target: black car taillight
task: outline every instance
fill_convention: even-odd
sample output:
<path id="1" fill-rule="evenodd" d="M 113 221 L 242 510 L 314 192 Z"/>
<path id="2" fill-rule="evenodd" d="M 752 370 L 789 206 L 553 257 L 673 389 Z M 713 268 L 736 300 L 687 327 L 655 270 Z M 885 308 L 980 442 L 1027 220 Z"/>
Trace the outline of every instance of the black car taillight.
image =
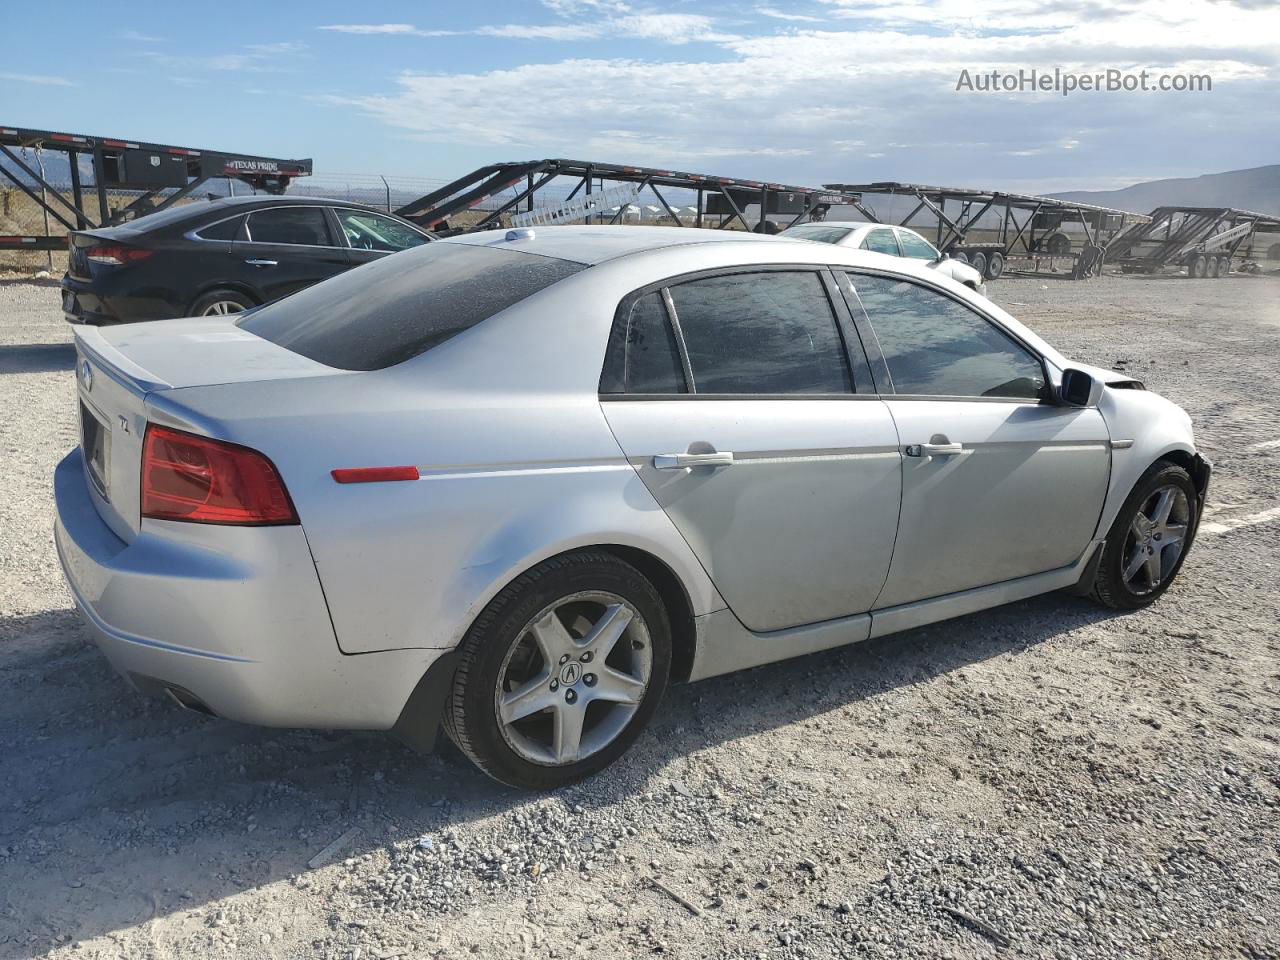
<path id="1" fill-rule="evenodd" d="M 85 249 L 84 256 L 89 260 L 96 263 L 118 266 L 152 257 L 153 251 L 145 249 L 115 245 L 98 245 Z"/>

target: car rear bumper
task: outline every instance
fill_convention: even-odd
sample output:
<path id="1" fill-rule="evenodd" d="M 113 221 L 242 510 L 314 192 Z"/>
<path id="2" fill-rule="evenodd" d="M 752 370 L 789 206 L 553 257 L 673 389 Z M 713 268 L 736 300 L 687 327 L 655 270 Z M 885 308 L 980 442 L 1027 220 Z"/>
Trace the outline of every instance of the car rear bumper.
<path id="1" fill-rule="evenodd" d="M 299 526 L 232 528 L 148 520 L 133 541 L 125 543 L 100 519 L 86 487 L 80 450 L 75 449 L 55 469 L 56 547 L 70 590 L 95 639 L 114 667 L 141 691 L 165 694 L 182 703 L 229 719 L 270 726 L 387 730 L 395 725 L 411 692 L 430 664 L 448 651 L 412 649 L 350 656 L 339 650 L 304 534 Z"/>
<path id="2" fill-rule="evenodd" d="M 152 295 L 139 295 L 135 292 L 117 292 L 112 289 L 115 278 L 82 279 L 65 274 L 61 284 L 62 308 L 66 321 L 77 324 L 104 325 L 181 317 L 184 313 L 184 308 L 164 291 L 151 291 Z"/>

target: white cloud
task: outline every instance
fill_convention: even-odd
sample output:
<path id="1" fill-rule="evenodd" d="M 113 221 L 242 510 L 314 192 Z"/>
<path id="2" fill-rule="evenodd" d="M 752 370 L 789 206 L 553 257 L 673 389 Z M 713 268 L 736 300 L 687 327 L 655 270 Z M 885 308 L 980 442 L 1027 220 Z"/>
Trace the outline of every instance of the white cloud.
<path id="1" fill-rule="evenodd" d="M 713 18 L 698 14 L 649 12 L 628 14 L 626 4 L 594 4 L 586 7 L 578 6 L 552 9 L 559 13 L 587 13 L 593 15 L 581 20 L 544 24 L 502 24 L 455 30 L 423 29 L 411 24 L 399 23 L 322 25 L 316 29 L 353 35 L 384 36 L 442 37 L 470 35 L 544 41 L 584 41 L 608 38 L 652 40 L 673 44 L 682 44 L 696 41 L 721 42 L 735 39 L 732 35 L 716 32 Z"/>
<path id="2" fill-rule="evenodd" d="M 355 35 L 392 35 L 430 37 L 452 36 L 457 35 L 459 31 L 443 30 L 422 30 L 411 24 L 399 23 L 384 23 L 380 24 L 341 24 L 321 25 L 316 29 Z"/>
<path id="3" fill-rule="evenodd" d="M 124 30 L 117 33 L 116 37 L 121 40 L 145 43 L 157 43 L 164 42 L 164 38 L 158 36 L 147 34 L 134 30 Z"/>
<path id="4" fill-rule="evenodd" d="M 591 56 L 460 73 L 405 71 L 379 96 L 329 98 L 331 102 L 355 107 L 414 138 L 471 147 L 519 148 L 531 157 L 561 155 L 638 162 L 697 164 L 725 158 L 734 173 L 787 180 L 888 179 L 984 184 L 1035 163 L 1046 180 L 1105 175 L 1121 161 L 1148 155 L 1165 175 L 1170 154 L 1209 170 L 1239 165 L 1240 144 L 1256 142 L 1280 151 L 1280 137 L 1258 113 L 1276 97 L 1280 5 L 1252 5 L 1253 0 L 986 0 L 979 18 L 968 0 L 823 0 L 832 16 L 817 30 L 784 9 L 758 8 L 760 15 L 787 14 L 774 29 L 755 22 L 752 33 L 722 34 L 711 17 L 555 1 L 546 5 L 563 16 L 603 15 L 554 25 L 563 29 L 541 39 L 586 39 L 627 36 L 678 44 L 697 39 L 717 45 L 716 56 L 699 59 L 686 45 L 676 61 Z M 1212 94 L 980 94 L 955 91 L 959 70 L 1055 69 L 1079 72 L 1117 69 L 1207 73 L 1215 78 Z M 492 35 L 519 36 L 516 26 L 483 28 Z"/>
<path id="5" fill-rule="evenodd" d="M 46 86 L 75 86 L 72 81 L 64 77 L 53 75 L 29 74 L 4 72 L 0 74 L 0 80 Z"/>
<path id="6" fill-rule="evenodd" d="M 307 44 L 297 41 L 272 42 L 245 44 L 240 51 L 207 55 L 178 55 L 148 50 L 141 54 L 155 64 L 167 68 L 201 69 L 224 72 L 278 72 L 284 69 L 280 62 L 301 53 L 307 49 Z"/>
<path id="7" fill-rule="evenodd" d="M 757 14 L 773 19 L 795 22 L 821 23 L 824 19 L 816 16 L 792 13 L 766 6 L 759 6 L 754 9 Z"/>

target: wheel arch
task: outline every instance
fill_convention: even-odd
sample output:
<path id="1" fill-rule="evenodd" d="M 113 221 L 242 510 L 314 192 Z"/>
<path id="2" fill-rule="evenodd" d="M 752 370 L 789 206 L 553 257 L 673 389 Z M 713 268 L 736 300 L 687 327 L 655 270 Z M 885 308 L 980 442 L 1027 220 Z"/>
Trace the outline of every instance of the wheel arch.
<path id="1" fill-rule="evenodd" d="M 685 585 L 668 564 L 653 554 L 639 548 L 617 544 L 600 544 L 594 548 L 610 553 L 639 570 L 656 588 L 664 603 L 671 628 L 672 651 L 671 680 L 678 682 L 687 681 L 691 673 L 696 653 L 696 628 L 692 603 Z"/>

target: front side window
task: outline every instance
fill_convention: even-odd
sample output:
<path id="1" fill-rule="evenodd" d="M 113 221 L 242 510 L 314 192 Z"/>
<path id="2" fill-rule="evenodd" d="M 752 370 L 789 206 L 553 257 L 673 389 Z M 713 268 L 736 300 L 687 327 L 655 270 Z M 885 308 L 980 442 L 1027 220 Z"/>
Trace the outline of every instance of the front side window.
<path id="1" fill-rule="evenodd" d="M 429 242 L 430 238 L 409 226 L 392 218 L 364 211 L 333 208 L 348 243 L 352 248 L 388 252 L 396 252 Z"/>
<path id="2" fill-rule="evenodd" d="M 809 271 L 764 271 L 698 279 L 673 286 L 670 290 L 693 377 L 692 391 L 701 394 L 840 394 L 854 391 L 836 319 L 819 274 Z"/>
<path id="3" fill-rule="evenodd" d="M 315 246 L 333 246 L 334 244 L 323 210 L 317 207 L 300 207 L 286 206 L 252 212 L 249 216 L 249 233 L 251 241 L 259 243 L 270 243 Z"/>
<path id="4" fill-rule="evenodd" d="M 881 276 L 849 274 L 873 329 L 888 367 L 896 394 L 959 397 L 990 397 L 1039 400 L 1045 385 L 1043 366 L 1037 357 L 978 313 L 939 292 L 914 283 Z"/>
<path id="5" fill-rule="evenodd" d="M 895 256 L 899 255 L 898 244 L 891 229 L 876 229 L 869 232 L 862 242 L 861 247 L 866 250 Z"/>
<path id="6" fill-rule="evenodd" d="M 938 259 L 938 251 L 929 243 L 913 232 L 906 230 L 899 230 L 899 238 L 903 256 L 907 258 L 932 261 Z"/>
<path id="7" fill-rule="evenodd" d="M 398 256 L 381 258 L 248 313 L 238 324 L 253 334 L 328 366 L 351 370 L 373 370 L 392 366 L 425 352 L 537 292 L 586 268 L 583 264 L 550 257 L 463 243 L 433 242 Z"/>

